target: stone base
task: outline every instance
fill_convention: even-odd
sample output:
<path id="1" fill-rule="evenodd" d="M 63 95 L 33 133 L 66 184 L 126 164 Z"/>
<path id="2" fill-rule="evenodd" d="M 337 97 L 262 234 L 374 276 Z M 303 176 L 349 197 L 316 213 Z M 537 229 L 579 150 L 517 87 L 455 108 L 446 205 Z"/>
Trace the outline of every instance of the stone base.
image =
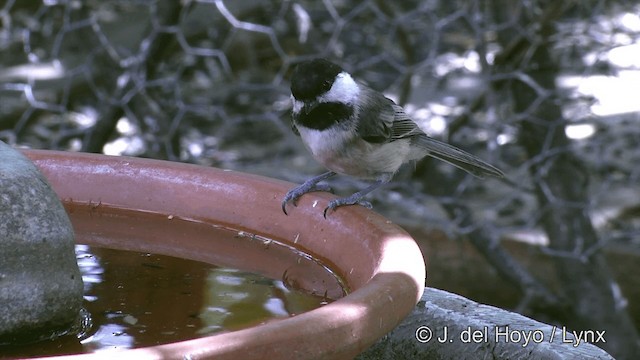
<path id="1" fill-rule="evenodd" d="M 82 304 L 83 286 L 74 251 L 74 234 L 72 226 L 62 205 L 44 177 L 26 157 L 6 144 L 0 142 L 0 344 L 33 341 L 49 337 L 64 331 L 77 319 Z"/>
<path id="2" fill-rule="evenodd" d="M 579 340 L 570 330 L 545 324 L 515 313 L 491 306 L 480 304 L 455 294 L 432 288 L 426 288 L 422 299 L 411 314 L 393 331 L 355 359 L 360 360 L 413 359 L 588 359 L 614 359 L 608 353 L 594 345 Z M 606 340 L 606 334 L 579 334 L 584 338 L 594 337 L 592 340 Z M 599 339 L 599 335 L 604 335 L 604 339 Z"/>

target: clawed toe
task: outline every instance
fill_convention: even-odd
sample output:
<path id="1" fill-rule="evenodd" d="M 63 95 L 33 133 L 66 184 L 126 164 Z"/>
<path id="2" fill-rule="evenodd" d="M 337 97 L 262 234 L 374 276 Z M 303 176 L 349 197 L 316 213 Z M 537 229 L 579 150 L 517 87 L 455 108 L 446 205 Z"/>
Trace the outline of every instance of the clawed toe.
<path id="1" fill-rule="evenodd" d="M 287 202 L 286 200 L 284 201 L 282 201 L 281 207 L 284 214 L 288 216 L 288 214 L 286 210 L 286 206 Z M 294 205 L 295 207 L 295 204 Z"/>
<path id="2" fill-rule="evenodd" d="M 325 192 L 332 192 L 332 189 L 328 185 L 310 184 L 305 183 L 289 191 L 285 196 L 282 202 L 281 207 L 284 214 L 287 215 L 286 206 L 288 202 L 291 202 L 294 207 L 297 206 L 297 200 L 303 195 L 310 192 L 322 191 Z"/>
<path id="3" fill-rule="evenodd" d="M 369 209 L 373 209 L 373 205 L 369 202 L 361 199 L 354 199 L 350 197 L 346 198 L 342 198 L 330 201 L 327 207 L 324 209 L 323 216 L 326 220 L 327 214 L 329 210 L 334 211 L 339 207 L 343 206 L 352 205 L 360 205 Z"/>
<path id="4" fill-rule="evenodd" d="M 297 200 L 302 194 L 296 194 L 296 190 L 299 188 L 295 188 L 288 192 L 285 196 L 283 200 L 281 205 L 283 213 L 288 216 L 288 214 L 286 210 L 286 206 L 288 202 L 291 202 L 294 207 L 297 206 Z"/>

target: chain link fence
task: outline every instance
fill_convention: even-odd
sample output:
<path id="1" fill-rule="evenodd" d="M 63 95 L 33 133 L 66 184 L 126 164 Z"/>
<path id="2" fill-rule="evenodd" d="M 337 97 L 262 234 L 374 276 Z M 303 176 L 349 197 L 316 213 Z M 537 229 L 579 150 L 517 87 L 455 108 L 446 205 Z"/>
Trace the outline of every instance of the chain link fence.
<path id="1" fill-rule="evenodd" d="M 378 211 L 406 226 L 430 225 L 472 242 L 502 276 L 522 290 L 519 311 L 570 314 L 564 319 L 575 329 L 606 329 L 607 344 L 598 344 L 615 356 L 627 359 L 640 352 L 637 332 L 626 299 L 617 286 L 601 249 L 615 244 L 637 250 L 640 240 L 638 215 L 640 168 L 640 5 L 631 0 L 547 1 L 540 0 L 434 1 L 331 0 L 317 1 L 138 1 L 60 0 L 26 1 L 7 0 L 0 7 L 0 140 L 16 146 L 149 157 L 241 170 L 299 182 L 324 170 L 311 159 L 290 128 L 289 75 L 297 62 L 320 56 L 339 62 L 347 71 L 401 104 L 419 125 L 433 136 L 458 145 L 505 170 L 508 179 L 479 181 L 445 164 L 427 159 L 400 172 L 388 187 L 371 195 Z M 518 237 L 542 242 L 541 250 L 552 257 L 562 285 L 552 290 L 546 280 L 536 278 L 499 245 L 503 237 Z M 340 194 L 364 186 L 360 180 L 342 178 L 334 184 Z"/>

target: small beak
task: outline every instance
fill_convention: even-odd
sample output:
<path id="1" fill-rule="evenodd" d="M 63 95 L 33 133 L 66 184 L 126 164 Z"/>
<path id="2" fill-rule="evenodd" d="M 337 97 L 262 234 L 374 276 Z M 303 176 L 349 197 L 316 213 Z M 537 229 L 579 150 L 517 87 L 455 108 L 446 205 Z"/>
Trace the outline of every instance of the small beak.
<path id="1" fill-rule="evenodd" d="M 302 109 L 302 112 L 305 114 L 303 115 L 307 115 L 318 106 L 318 102 L 316 101 L 311 101 L 313 102 L 305 103 L 305 104 Z"/>

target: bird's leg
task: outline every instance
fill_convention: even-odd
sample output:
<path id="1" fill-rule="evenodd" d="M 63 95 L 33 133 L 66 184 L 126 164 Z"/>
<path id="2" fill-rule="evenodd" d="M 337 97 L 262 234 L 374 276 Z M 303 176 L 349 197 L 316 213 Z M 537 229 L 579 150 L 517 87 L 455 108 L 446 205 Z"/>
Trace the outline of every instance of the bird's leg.
<path id="1" fill-rule="evenodd" d="M 327 212 L 332 209 L 332 211 L 341 206 L 358 204 L 370 209 L 372 208 L 372 204 L 362 199 L 367 195 L 367 194 L 382 186 L 386 184 L 391 180 L 391 176 L 387 176 L 381 179 L 380 179 L 366 188 L 353 194 L 350 196 L 343 198 L 341 198 L 330 201 L 328 205 L 325 209 L 323 215 L 326 219 Z"/>
<path id="2" fill-rule="evenodd" d="M 337 174 L 334 172 L 330 171 L 307 180 L 302 184 L 294 188 L 287 192 L 282 202 L 282 210 L 287 216 L 286 207 L 287 202 L 292 201 L 293 205 L 296 206 L 296 202 L 298 198 L 307 193 L 317 191 L 326 191 L 330 192 L 331 190 L 328 185 L 318 185 L 318 183 L 331 177 Z"/>

